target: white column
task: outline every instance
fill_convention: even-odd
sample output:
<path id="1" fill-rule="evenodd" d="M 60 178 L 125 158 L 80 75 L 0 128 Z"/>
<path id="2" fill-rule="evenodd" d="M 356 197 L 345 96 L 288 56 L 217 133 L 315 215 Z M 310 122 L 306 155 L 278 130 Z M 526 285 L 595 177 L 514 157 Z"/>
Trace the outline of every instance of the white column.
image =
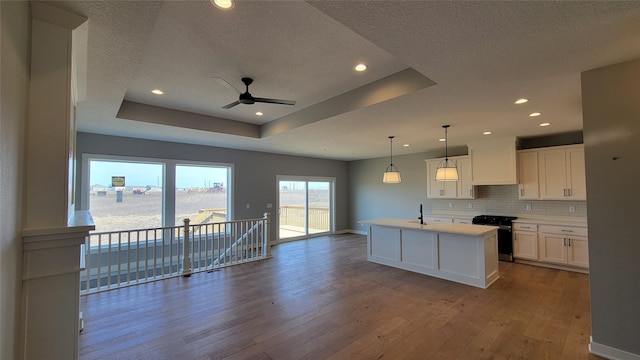
<path id="1" fill-rule="evenodd" d="M 74 31 L 86 31 L 86 18 L 37 2 L 32 2 L 31 67 L 29 111 L 25 168 L 25 219 L 22 234 L 23 241 L 22 342 L 22 358 L 31 360 L 38 359 L 78 359 L 80 250 L 87 234 L 95 227 L 89 212 L 74 212 L 75 114 L 76 75 L 74 71 Z"/>

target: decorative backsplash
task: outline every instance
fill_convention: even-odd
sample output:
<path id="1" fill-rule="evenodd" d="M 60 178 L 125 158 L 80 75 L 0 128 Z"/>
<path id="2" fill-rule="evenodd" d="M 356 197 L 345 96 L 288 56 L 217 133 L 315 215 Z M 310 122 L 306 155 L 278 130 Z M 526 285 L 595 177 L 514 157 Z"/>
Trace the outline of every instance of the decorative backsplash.
<path id="1" fill-rule="evenodd" d="M 566 201 L 544 200 L 518 200 L 518 185 L 490 185 L 488 186 L 476 186 L 476 199 L 470 200 L 444 199 L 431 199 L 432 213 L 458 213 L 481 214 L 516 216 L 526 217 L 527 216 L 551 216 L 585 218 L 587 217 L 586 201 Z M 468 208 L 470 203 L 473 208 Z M 527 211 L 527 205 L 531 207 Z M 573 213 L 569 210 L 575 210 Z"/>

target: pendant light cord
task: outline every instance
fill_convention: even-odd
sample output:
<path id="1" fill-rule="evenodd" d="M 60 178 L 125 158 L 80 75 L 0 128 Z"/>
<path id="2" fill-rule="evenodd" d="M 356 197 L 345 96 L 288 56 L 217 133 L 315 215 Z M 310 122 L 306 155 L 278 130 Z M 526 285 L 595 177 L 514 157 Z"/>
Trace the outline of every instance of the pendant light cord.
<path id="1" fill-rule="evenodd" d="M 390 142 L 390 166 L 393 166 L 392 159 L 392 144 L 394 136 L 389 136 Z"/>
<path id="2" fill-rule="evenodd" d="M 448 163 L 448 129 L 449 125 L 443 125 L 443 127 L 445 130 L 445 163 Z"/>

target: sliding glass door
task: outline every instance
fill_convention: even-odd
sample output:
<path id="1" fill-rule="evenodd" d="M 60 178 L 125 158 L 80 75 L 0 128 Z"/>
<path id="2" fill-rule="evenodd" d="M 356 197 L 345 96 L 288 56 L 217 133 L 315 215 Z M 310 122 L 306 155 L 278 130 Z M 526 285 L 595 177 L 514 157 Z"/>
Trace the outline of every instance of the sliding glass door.
<path id="1" fill-rule="evenodd" d="M 279 240 L 288 240 L 307 237 L 323 233 L 331 233 L 333 224 L 333 179 L 292 177 L 279 177 L 278 176 L 278 226 Z"/>

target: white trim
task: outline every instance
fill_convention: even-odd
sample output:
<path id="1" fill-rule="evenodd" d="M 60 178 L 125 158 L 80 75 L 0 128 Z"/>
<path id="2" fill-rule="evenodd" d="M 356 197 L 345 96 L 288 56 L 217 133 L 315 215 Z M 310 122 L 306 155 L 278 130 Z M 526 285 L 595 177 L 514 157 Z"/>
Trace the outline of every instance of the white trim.
<path id="1" fill-rule="evenodd" d="M 590 353 L 607 358 L 613 360 L 640 360 L 640 355 L 632 353 L 605 345 L 594 342 L 590 335 L 589 351 Z"/>

